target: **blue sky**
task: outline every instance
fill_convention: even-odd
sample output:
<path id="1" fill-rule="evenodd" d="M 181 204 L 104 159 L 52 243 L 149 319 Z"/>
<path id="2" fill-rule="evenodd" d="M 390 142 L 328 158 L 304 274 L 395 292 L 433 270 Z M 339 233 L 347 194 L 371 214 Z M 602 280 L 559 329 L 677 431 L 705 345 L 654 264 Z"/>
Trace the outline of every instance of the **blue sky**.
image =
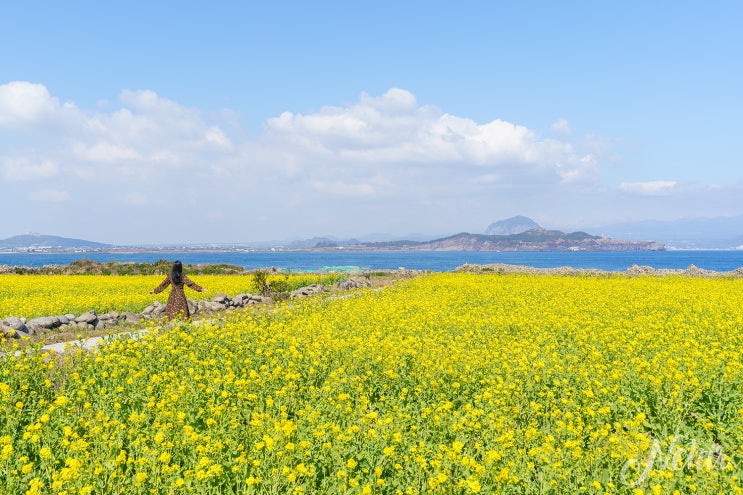
<path id="1" fill-rule="evenodd" d="M 0 19 L 0 184 L 5 192 L 0 238 L 32 231 L 117 243 L 232 242 L 330 235 L 482 232 L 490 222 L 518 214 L 527 215 L 547 227 L 571 230 L 635 220 L 743 215 L 742 87 L 743 5 L 738 2 L 459 2 L 121 2 L 5 2 Z"/>

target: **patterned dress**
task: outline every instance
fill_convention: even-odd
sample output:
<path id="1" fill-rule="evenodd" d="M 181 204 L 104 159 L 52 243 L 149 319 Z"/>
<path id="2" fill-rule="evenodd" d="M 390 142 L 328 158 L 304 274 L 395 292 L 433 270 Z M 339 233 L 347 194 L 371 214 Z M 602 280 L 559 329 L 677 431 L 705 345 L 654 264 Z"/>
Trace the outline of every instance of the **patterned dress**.
<path id="1" fill-rule="evenodd" d="M 192 289 L 200 292 L 204 290 L 203 288 L 192 281 L 184 273 L 180 283 L 173 282 L 169 273 L 166 278 L 158 287 L 154 289 L 154 293 L 161 293 L 167 286 L 172 284 L 172 288 L 168 298 L 165 313 L 168 317 L 172 319 L 177 317 L 186 318 L 190 316 L 186 297 L 184 291 L 184 284 Z"/>

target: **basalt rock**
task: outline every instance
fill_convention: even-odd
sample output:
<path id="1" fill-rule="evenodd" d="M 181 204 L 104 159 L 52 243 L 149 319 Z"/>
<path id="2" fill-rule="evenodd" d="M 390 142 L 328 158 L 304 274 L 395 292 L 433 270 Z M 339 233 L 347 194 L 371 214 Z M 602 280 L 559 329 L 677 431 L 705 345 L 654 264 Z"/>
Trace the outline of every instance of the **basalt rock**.
<path id="1" fill-rule="evenodd" d="M 119 320 L 129 324 L 136 323 L 142 320 L 143 316 L 144 315 L 131 312 L 124 312 L 119 315 Z"/>
<path id="2" fill-rule="evenodd" d="M 159 315 L 165 312 L 166 306 L 158 301 L 154 301 L 151 305 L 147 307 L 143 310 L 142 314 L 146 316 L 150 316 L 150 317 Z"/>
<path id="3" fill-rule="evenodd" d="M 312 295 L 320 294 L 325 292 L 329 292 L 325 286 L 321 284 L 313 284 L 308 286 L 302 287 L 293 291 L 290 295 L 290 299 L 301 298 L 305 298 Z"/>
<path id="4" fill-rule="evenodd" d="M 215 312 L 225 310 L 227 306 L 224 304 L 214 301 L 207 301 L 203 300 L 199 301 L 197 306 L 199 311 L 208 312 Z"/>
<path id="5" fill-rule="evenodd" d="M 366 277 L 352 277 L 347 280 L 338 282 L 337 287 L 341 289 L 346 290 L 368 287 L 371 287 L 371 280 Z"/>
<path id="6" fill-rule="evenodd" d="M 77 317 L 74 321 L 78 323 L 93 324 L 98 320 L 98 317 L 94 310 L 91 310 Z"/>
<path id="7" fill-rule="evenodd" d="M 59 317 L 53 316 L 42 317 L 34 318 L 30 320 L 25 324 L 28 326 L 39 327 L 45 329 L 52 329 L 57 327 L 61 325 Z"/>
<path id="8" fill-rule="evenodd" d="M 0 325 L 6 326 L 15 330 L 24 330 L 26 321 L 25 318 L 11 317 L 3 319 L 0 323 Z"/>
<path id="9" fill-rule="evenodd" d="M 210 299 L 211 302 L 215 302 L 225 306 L 229 304 L 230 300 L 229 296 L 221 293 L 214 296 Z"/>
<path id="10" fill-rule="evenodd" d="M 18 338 L 30 335 L 31 332 L 26 325 L 25 318 L 9 317 L 0 321 L 0 335 L 3 335 L 7 338 Z"/>

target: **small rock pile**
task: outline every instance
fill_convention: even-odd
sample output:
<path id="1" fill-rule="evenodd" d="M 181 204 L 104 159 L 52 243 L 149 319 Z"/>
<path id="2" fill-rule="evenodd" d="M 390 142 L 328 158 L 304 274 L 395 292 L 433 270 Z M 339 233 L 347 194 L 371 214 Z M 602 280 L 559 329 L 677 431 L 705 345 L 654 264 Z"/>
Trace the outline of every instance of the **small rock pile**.
<path id="1" fill-rule="evenodd" d="M 314 284 L 294 290 L 290 294 L 290 299 L 305 298 L 310 296 L 324 293 L 330 291 L 322 284 Z"/>
<path id="2" fill-rule="evenodd" d="M 222 311 L 260 304 L 274 304 L 273 298 L 253 294 L 243 293 L 232 297 L 225 294 L 217 294 L 210 299 L 197 301 L 193 299 L 187 299 L 190 314 L 195 315 L 201 313 L 209 313 Z M 142 313 L 143 317 L 150 318 L 158 316 L 164 313 L 166 308 L 165 304 L 157 301 L 144 309 Z"/>
<path id="3" fill-rule="evenodd" d="M 366 277 L 352 277 L 347 280 L 338 282 L 337 287 L 343 290 L 348 290 L 368 287 L 372 286 L 370 278 L 365 276 Z"/>
<path id="4" fill-rule="evenodd" d="M 289 296 L 290 299 L 304 298 L 315 295 L 330 292 L 330 291 L 324 284 L 313 284 L 308 286 L 302 287 L 291 292 Z M 346 280 L 343 280 L 334 285 L 339 289 L 344 290 L 348 290 L 369 287 L 371 287 L 371 279 L 367 276 L 361 276 L 357 277 L 352 277 Z"/>
<path id="5" fill-rule="evenodd" d="M 11 338 L 20 338 L 25 336 L 40 335 L 55 329 L 62 331 L 73 331 L 77 329 L 92 329 L 111 328 L 122 323 L 136 323 L 143 319 L 142 315 L 129 312 L 122 313 L 112 312 L 98 315 L 95 311 L 91 310 L 76 317 L 74 314 L 39 317 L 28 320 L 20 317 L 9 317 L 0 321 L 0 333 Z"/>

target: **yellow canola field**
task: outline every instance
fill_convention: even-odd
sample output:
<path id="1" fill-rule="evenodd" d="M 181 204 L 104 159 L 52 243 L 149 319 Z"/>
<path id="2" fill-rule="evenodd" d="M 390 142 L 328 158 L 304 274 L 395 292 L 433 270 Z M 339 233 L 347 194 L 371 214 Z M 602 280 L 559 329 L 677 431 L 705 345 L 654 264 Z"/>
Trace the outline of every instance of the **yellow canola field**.
<path id="1" fill-rule="evenodd" d="M 166 277 L 160 275 L 152 276 L 51 275 L 26 275 L 4 274 L 0 276 L 0 319 L 12 316 L 31 318 L 42 316 L 54 316 L 72 313 L 77 316 L 92 309 L 101 314 L 111 311 L 127 311 L 140 312 L 154 301 L 166 302 L 170 288 L 157 295 L 148 294 Z M 206 293 L 199 293 L 185 287 L 186 296 L 199 300 L 221 293 L 233 296 L 240 293 L 259 293 L 261 289 L 254 286 L 254 277 L 247 275 L 200 275 L 191 277 L 196 283 L 208 289 Z M 341 276 L 336 274 L 289 274 L 285 275 L 269 275 L 268 284 L 278 282 L 290 289 L 316 283 L 332 284 Z"/>
<path id="2" fill-rule="evenodd" d="M 58 358 L 34 353 L 0 360 L 0 494 L 290 493 L 415 493 L 605 494 L 741 493 L 743 442 L 743 314 L 743 282 L 731 279 L 588 277 L 450 274 L 424 276 L 378 291 L 361 291 L 350 297 L 305 301 L 270 312 L 234 315 L 221 326 L 184 325 L 140 340 L 117 340 L 95 352 L 69 352 Z"/>

